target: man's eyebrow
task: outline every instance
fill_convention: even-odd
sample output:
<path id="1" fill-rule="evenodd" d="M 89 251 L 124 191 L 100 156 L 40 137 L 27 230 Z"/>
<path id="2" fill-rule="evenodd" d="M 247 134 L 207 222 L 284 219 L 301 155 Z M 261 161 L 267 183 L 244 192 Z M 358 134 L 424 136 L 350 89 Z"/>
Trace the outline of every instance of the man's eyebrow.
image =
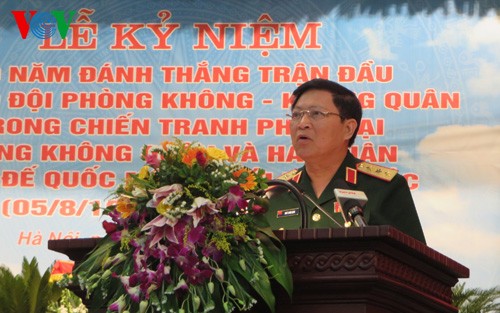
<path id="1" fill-rule="evenodd" d="M 304 104 L 300 105 L 295 105 L 294 109 L 305 109 L 304 105 L 308 105 L 307 108 L 308 109 L 325 110 L 325 108 L 317 104 L 313 104 L 309 106 L 308 104 Z"/>

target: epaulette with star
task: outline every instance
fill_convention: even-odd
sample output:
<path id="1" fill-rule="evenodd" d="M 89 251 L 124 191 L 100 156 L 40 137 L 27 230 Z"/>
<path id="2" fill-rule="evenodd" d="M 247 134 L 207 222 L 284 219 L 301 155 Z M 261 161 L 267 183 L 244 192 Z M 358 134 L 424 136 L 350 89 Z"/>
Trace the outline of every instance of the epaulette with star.
<path id="1" fill-rule="evenodd" d="M 297 169 L 293 169 L 293 170 L 283 173 L 279 176 L 276 178 L 279 180 L 291 181 L 292 180 L 296 182 L 297 183 L 299 182 L 302 171 L 300 171 Z M 271 185 L 273 186 L 269 186 L 266 190 L 267 191 L 265 192 L 274 190 L 276 188 L 281 187 L 278 185 Z"/>
<path id="2" fill-rule="evenodd" d="M 278 179 L 287 181 L 292 180 L 298 183 L 300 179 L 302 172 L 297 169 L 293 169 L 293 170 L 286 172 L 282 174 L 278 177 Z"/>
<path id="3" fill-rule="evenodd" d="M 376 178 L 389 182 L 395 177 L 399 170 L 395 169 L 386 167 L 366 162 L 361 162 L 357 164 L 356 163 L 356 167 L 357 171 Z"/>

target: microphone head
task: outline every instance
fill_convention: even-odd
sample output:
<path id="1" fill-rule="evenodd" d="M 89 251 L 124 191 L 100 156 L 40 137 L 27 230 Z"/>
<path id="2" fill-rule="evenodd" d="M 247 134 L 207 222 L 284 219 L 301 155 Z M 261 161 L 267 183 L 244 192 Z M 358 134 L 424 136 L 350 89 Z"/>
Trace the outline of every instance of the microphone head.
<path id="1" fill-rule="evenodd" d="M 364 206 L 368 200 L 366 194 L 362 191 L 347 189 L 343 189 L 337 188 L 333 190 L 337 201 L 339 202 L 341 206 L 348 205 L 354 206 L 365 207 Z"/>
<path id="2" fill-rule="evenodd" d="M 356 215 L 363 215 L 363 208 L 366 203 L 368 199 L 366 195 L 363 191 L 354 190 L 350 189 L 346 182 L 338 179 L 334 184 L 334 193 L 337 201 L 341 207 L 343 216 L 346 222 L 351 223 Z"/>
<path id="3" fill-rule="evenodd" d="M 352 199 L 348 199 L 341 207 L 343 208 L 344 214 L 348 215 L 351 219 L 358 215 L 363 215 L 363 209 L 360 205 L 359 201 Z"/>

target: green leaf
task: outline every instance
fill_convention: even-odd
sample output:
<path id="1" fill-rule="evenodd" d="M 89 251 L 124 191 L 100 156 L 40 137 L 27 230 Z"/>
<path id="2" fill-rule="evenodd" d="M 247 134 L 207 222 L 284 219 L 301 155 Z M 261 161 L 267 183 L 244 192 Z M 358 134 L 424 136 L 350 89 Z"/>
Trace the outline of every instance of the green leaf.
<path id="1" fill-rule="evenodd" d="M 471 288 L 466 288 L 465 283 L 461 283 L 452 288 L 452 301 L 454 306 L 458 307 L 460 313 L 495 313 L 500 312 L 500 286 L 487 289 Z"/>
<path id="2" fill-rule="evenodd" d="M 287 256 L 286 249 L 279 239 L 274 234 L 270 228 L 265 228 L 256 233 L 257 237 L 261 241 L 263 250 L 264 256 L 268 263 L 268 267 L 266 268 L 270 273 L 272 278 L 278 282 L 285 290 L 291 299 L 293 291 L 293 278 L 287 262 Z"/>
<path id="3" fill-rule="evenodd" d="M 61 292 L 61 288 L 49 281 L 50 275 L 50 269 L 47 269 L 42 276 L 38 269 L 38 263 L 34 257 L 30 262 L 25 258 L 23 258 L 22 269 L 21 274 L 14 276 L 9 269 L 4 267 L 0 267 L 0 312 L 5 313 L 17 313 L 21 312 L 34 313 L 45 313 L 50 303 L 57 300 L 60 296 Z"/>
<path id="4" fill-rule="evenodd" d="M 249 250 L 244 252 L 239 255 L 232 255 L 227 258 L 226 259 L 228 263 L 228 268 L 229 268 L 240 275 L 250 287 L 252 287 L 267 305 L 271 311 L 271 312 L 275 312 L 275 299 L 274 295 L 271 291 L 271 284 L 267 273 L 262 266 Z M 244 271 L 239 265 L 240 256 L 245 258 L 245 261 L 252 265 L 248 266 L 254 271 Z M 252 280 L 255 272 L 257 272 L 260 278 L 257 280 Z"/>
<path id="5" fill-rule="evenodd" d="M 78 274 L 84 271 L 88 274 L 85 275 L 88 277 L 93 275 L 89 273 L 94 273 L 101 269 L 101 266 L 107 258 L 111 255 L 112 249 L 117 243 L 113 242 L 109 236 L 102 238 L 93 250 L 88 254 L 83 262 L 74 270 L 74 274 Z"/>

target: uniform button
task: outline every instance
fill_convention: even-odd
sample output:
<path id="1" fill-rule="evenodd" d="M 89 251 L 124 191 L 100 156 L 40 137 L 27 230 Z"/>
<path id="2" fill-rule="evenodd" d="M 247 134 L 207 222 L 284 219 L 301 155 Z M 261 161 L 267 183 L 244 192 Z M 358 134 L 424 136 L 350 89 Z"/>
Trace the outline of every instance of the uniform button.
<path id="1" fill-rule="evenodd" d="M 317 222 L 321 219 L 321 215 L 318 213 L 316 213 L 312 215 L 312 220 L 316 222 Z"/>

